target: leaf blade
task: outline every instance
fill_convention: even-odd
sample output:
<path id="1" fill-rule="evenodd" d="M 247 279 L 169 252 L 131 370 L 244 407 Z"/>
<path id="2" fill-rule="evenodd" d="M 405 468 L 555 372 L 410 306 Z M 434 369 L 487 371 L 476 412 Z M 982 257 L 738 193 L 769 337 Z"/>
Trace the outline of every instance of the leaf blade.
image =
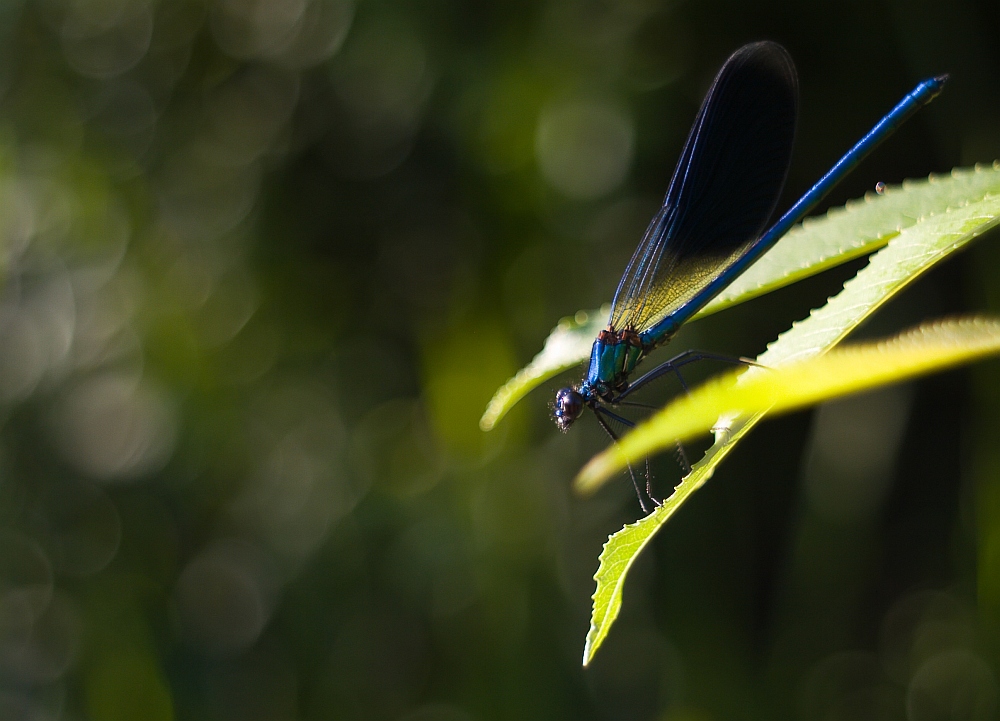
<path id="1" fill-rule="evenodd" d="M 666 446 L 665 437 L 671 443 L 688 440 L 710 429 L 720 415 L 738 414 L 743 417 L 789 412 L 845 395 L 908 379 L 1000 352 L 1000 322 L 974 318 L 957 321 L 945 321 L 919 327 L 890 340 L 852 346 L 781 366 L 775 369 L 751 368 L 741 378 L 739 370 L 719 376 L 669 405 L 605 452 L 595 457 L 578 475 L 577 490 L 590 493 L 603 480 L 625 467 L 625 459 L 635 459 Z"/>
<path id="2" fill-rule="evenodd" d="M 588 356 L 594 338 L 604 325 L 611 306 L 607 305 L 596 311 L 580 311 L 573 317 L 563 318 L 546 339 L 543 348 L 531 362 L 510 379 L 495 393 L 479 422 L 480 428 L 484 431 L 492 430 L 499 421 L 514 405 L 537 385 L 580 362 L 580 358 Z"/>
<path id="3" fill-rule="evenodd" d="M 599 557 L 599 566 L 594 578 L 597 583 L 592 599 L 593 605 L 591 624 L 586 637 L 583 661 L 583 666 L 587 666 L 607 636 L 621 608 L 624 584 L 627 574 L 635 560 L 658 530 L 688 498 L 710 478 L 717 463 L 735 447 L 735 443 L 723 444 L 717 443 L 692 467 L 692 471 L 667 499 L 656 510 L 612 535 L 605 544 Z M 734 441 L 750 430 L 751 425 L 747 424 L 732 435 Z M 615 559 L 620 555 L 620 549 L 624 550 L 626 557 L 620 560 Z M 635 549 L 628 555 L 629 540 Z"/>
<path id="4" fill-rule="evenodd" d="M 767 293 L 882 248 L 894 237 L 926 216 L 943 212 L 1000 191 L 1000 165 L 953 169 L 949 175 L 931 175 L 924 179 L 904 181 L 901 185 L 887 186 L 882 194 L 871 192 L 840 207 L 831 208 L 822 216 L 810 217 L 793 229 L 701 311 L 694 318 L 700 318 Z"/>
<path id="5" fill-rule="evenodd" d="M 895 340 L 895 349 L 884 342 L 815 357 L 789 366 L 787 370 L 770 374 L 766 371 L 756 372 L 757 380 L 743 384 L 743 388 L 727 388 L 723 381 L 716 381 L 706 390 L 698 389 L 691 394 L 710 395 L 720 389 L 750 397 L 789 381 L 793 387 L 808 387 L 812 392 L 806 397 L 776 398 L 771 411 L 788 410 L 828 397 L 818 394 L 814 385 L 817 378 L 828 379 L 844 366 L 853 364 L 860 372 L 848 379 L 840 372 L 838 384 L 855 392 L 875 386 L 873 382 L 867 385 L 856 382 L 876 355 L 881 364 L 877 373 L 869 374 L 869 380 L 900 380 L 986 355 L 1000 353 L 1000 321 L 976 319 L 944 322 L 932 326 L 919 328 Z M 605 544 L 599 557 L 599 567 L 594 577 L 597 584 L 593 598 L 593 613 L 585 644 L 583 666 L 588 665 L 607 636 L 621 608 L 625 579 L 637 557 L 659 530 L 689 497 L 711 477 L 718 464 L 767 412 L 759 410 L 737 424 L 721 442 L 715 443 L 664 503 L 652 513 L 612 535 Z M 697 400 L 692 403 L 676 402 L 669 407 L 673 427 L 667 431 L 672 437 L 683 432 L 682 427 Z M 905 354 L 915 352 L 920 355 L 905 368 Z M 926 345 L 921 349 L 912 342 L 918 336 Z M 735 375 L 727 374 L 726 380 L 735 381 Z"/>
<path id="6" fill-rule="evenodd" d="M 828 303 L 781 335 L 757 360 L 764 365 L 777 366 L 822 354 L 831 348 L 893 295 L 935 264 L 1000 222 L 1000 198 L 988 192 L 952 212 L 932 213 L 905 229 L 882 250 Z M 670 514 L 655 512 L 639 522 L 635 531 L 646 534 L 648 542 L 678 507 L 710 478 L 716 466 L 765 414 L 757 414 L 744 419 L 730 417 L 722 419 L 716 427 L 716 441 L 703 458 L 693 465 L 691 473 L 683 479 L 666 503 L 672 504 Z M 602 607 L 619 607 L 629 564 L 623 566 L 625 574 L 616 578 L 600 566 L 595 576 L 598 586 L 594 595 L 595 603 L 584 662 L 588 664 L 613 624 L 616 614 L 598 614 L 598 598 Z M 606 546 L 613 550 L 621 531 L 611 536 Z"/>

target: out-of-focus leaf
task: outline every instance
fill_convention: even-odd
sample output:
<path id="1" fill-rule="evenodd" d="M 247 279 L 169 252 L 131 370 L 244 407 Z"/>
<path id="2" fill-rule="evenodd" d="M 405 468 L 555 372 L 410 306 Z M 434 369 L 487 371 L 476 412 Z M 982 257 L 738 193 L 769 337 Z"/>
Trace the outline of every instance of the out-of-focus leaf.
<path id="1" fill-rule="evenodd" d="M 767 293 L 883 247 L 891 239 L 923 218 L 984 199 L 988 194 L 1000 192 L 1000 164 L 969 169 L 956 169 L 946 176 L 933 175 L 923 180 L 909 180 L 898 186 L 888 186 L 882 194 L 872 193 L 827 212 L 824 216 L 807 219 L 788 233 L 768 252 L 695 316 L 700 318 Z M 599 311 L 582 311 L 573 319 L 563 319 L 550 335 L 542 351 L 529 364 L 496 392 L 480 422 L 482 430 L 491 430 L 513 405 L 544 381 L 585 361 L 589 356 L 594 337 L 604 325 L 609 313 L 606 306 Z"/>
<path id="2" fill-rule="evenodd" d="M 510 379 L 495 393 L 479 423 L 481 430 L 490 431 L 500 419 L 527 393 L 542 382 L 579 363 L 581 359 L 588 356 L 595 337 L 604 326 L 611 307 L 606 306 L 596 311 L 579 311 L 574 317 L 562 319 L 549 335 L 542 349 L 531 362 Z"/>
<path id="3" fill-rule="evenodd" d="M 626 466 L 628 459 L 636 459 L 709 431 L 721 416 L 744 417 L 791 411 L 838 397 L 907 379 L 1000 352 L 1000 322 L 986 319 L 967 319 L 940 322 L 919 327 L 890 340 L 856 345 L 772 369 L 758 368 L 743 369 L 718 376 L 687 395 L 680 397 L 588 463 L 577 477 L 576 489 L 588 493 Z"/>
<path id="4" fill-rule="evenodd" d="M 872 257 L 871 262 L 846 284 L 842 291 L 821 308 L 780 336 L 757 360 L 762 365 L 772 368 L 818 356 L 828 351 L 895 294 L 935 264 L 1000 222 L 1000 197 L 987 192 L 981 196 L 968 198 L 966 202 L 918 219 Z M 727 416 L 715 423 L 716 441 L 660 508 L 645 518 L 611 536 L 605 546 L 597 574 L 592 621 L 585 648 L 584 663 L 588 663 L 606 636 L 618 613 L 625 577 L 636 555 L 682 503 L 711 477 L 717 465 L 765 414 L 758 413 L 747 417 Z M 597 478 L 586 471 L 576 483 L 591 489 L 597 485 Z"/>

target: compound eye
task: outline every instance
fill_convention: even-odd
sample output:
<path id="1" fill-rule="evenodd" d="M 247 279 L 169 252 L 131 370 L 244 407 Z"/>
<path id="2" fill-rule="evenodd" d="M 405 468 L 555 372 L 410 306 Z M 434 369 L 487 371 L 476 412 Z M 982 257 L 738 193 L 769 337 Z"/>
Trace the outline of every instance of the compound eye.
<path id="1" fill-rule="evenodd" d="M 578 392 L 571 388 L 563 388 L 557 392 L 554 405 L 554 414 L 556 423 L 562 430 L 566 430 L 582 413 L 585 406 L 583 396 Z"/>

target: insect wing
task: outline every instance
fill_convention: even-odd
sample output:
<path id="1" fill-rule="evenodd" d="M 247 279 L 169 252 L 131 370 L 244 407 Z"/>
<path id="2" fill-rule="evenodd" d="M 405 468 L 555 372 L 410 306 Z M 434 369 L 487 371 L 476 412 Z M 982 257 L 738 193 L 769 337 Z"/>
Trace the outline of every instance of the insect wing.
<path id="1" fill-rule="evenodd" d="M 773 42 L 760 42 L 744 46 L 730 56 L 714 80 L 691 129 L 662 206 L 651 223 L 619 283 L 612 308 L 611 327 L 616 330 L 631 328 L 641 332 L 675 318 L 677 323 L 666 323 L 665 338 L 712 298 L 702 291 L 731 265 L 762 232 L 777 203 L 789 166 L 797 116 L 798 88 L 795 67 L 786 50 Z"/>

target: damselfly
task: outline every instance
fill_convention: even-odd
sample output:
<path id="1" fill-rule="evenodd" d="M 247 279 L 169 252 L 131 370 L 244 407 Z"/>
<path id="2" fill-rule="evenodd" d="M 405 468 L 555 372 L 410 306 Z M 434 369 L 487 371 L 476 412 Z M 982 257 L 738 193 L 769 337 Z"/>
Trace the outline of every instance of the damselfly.
<path id="1" fill-rule="evenodd" d="M 608 324 L 594 342 L 586 376 L 578 385 L 558 390 L 553 407 L 554 420 L 564 432 L 589 407 L 612 439 L 618 440 L 608 421 L 634 425 L 611 408 L 624 404 L 634 391 L 690 362 L 706 358 L 733 360 L 713 354 L 688 351 L 662 363 L 631 383 L 628 379 L 650 351 L 669 342 L 678 329 L 756 260 L 805 215 L 880 142 L 940 92 L 948 76 L 944 75 L 921 81 L 768 230 L 764 229 L 775 208 L 789 168 L 798 109 L 798 82 L 794 63 L 785 49 L 774 42 L 757 42 L 740 48 L 728 58 L 709 89 L 684 146 L 665 197 L 618 284 Z M 633 481 L 643 509 L 649 510 L 633 473 Z M 656 503 L 651 494 L 647 467 L 646 497 Z"/>

